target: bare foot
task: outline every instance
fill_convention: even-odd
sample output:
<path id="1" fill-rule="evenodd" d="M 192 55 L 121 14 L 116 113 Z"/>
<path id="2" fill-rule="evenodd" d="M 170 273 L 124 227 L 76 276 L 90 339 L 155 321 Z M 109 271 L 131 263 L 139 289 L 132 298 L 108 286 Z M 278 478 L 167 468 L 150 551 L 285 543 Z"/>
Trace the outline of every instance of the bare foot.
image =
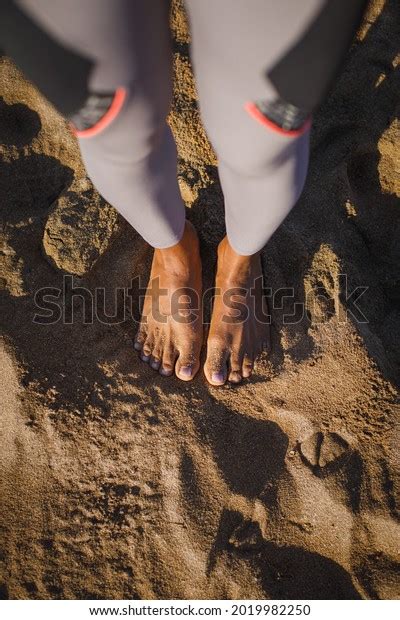
<path id="1" fill-rule="evenodd" d="M 201 262 L 197 235 L 192 225 L 186 221 L 184 234 L 179 244 L 167 249 L 155 249 L 150 277 L 142 313 L 141 323 L 135 339 L 135 349 L 140 352 L 141 359 L 164 376 L 171 376 L 175 370 L 177 378 L 187 381 L 194 377 L 199 368 L 199 358 L 202 341 L 201 278 Z"/>
<path id="2" fill-rule="evenodd" d="M 222 385 L 228 380 L 234 384 L 251 375 L 256 357 L 267 345 L 269 337 L 269 325 L 266 324 L 268 313 L 265 300 L 262 295 L 262 273 L 260 255 L 240 256 L 233 249 L 225 236 L 218 249 L 218 261 L 216 279 L 216 292 L 207 344 L 207 357 L 204 368 L 205 375 L 210 384 L 217 386 Z"/>

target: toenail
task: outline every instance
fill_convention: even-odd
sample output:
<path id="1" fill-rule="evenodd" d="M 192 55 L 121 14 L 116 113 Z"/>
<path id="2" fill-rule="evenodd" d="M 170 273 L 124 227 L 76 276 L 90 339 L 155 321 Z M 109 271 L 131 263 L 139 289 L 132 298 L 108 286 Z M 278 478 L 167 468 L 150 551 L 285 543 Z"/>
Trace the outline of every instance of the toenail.
<path id="1" fill-rule="evenodd" d="M 212 373 L 212 381 L 216 383 L 223 383 L 224 381 L 224 377 L 223 373 L 219 372 L 215 372 L 217 373 Z"/>
<path id="2" fill-rule="evenodd" d="M 239 372 L 232 372 L 231 376 L 229 377 L 229 381 L 235 383 L 239 383 L 242 379 L 242 377 Z"/>
<path id="3" fill-rule="evenodd" d="M 135 341 L 134 344 L 134 348 L 138 351 L 140 351 L 142 347 L 142 346 L 139 341 Z"/>
<path id="4" fill-rule="evenodd" d="M 160 365 L 160 361 L 156 360 L 153 360 L 151 363 L 151 367 L 156 370 L 158 369 Z"/>
<path id="5" fill-rule="evenodd" d="M 172 371 L 170 369 L 164 368 L 162 367 L 160 370 L 160 374 L 162 374 L 164 376 L 168 376 L 172 374 Z"/>
<path id="6" fill-rule="evenodd" d="M 142 354 L 141 357 L 142 361 L 147 362 L 149 361 L 150 357 L 150 355 L 148 355 Z"/>
<path id="7" fill-rule="evenodd" d="M 181 375 L 187 377 L 191 377 L 192 375 L 192 367 L 188 366 L 182 366 L 179 371 L 179 375 Z"/>

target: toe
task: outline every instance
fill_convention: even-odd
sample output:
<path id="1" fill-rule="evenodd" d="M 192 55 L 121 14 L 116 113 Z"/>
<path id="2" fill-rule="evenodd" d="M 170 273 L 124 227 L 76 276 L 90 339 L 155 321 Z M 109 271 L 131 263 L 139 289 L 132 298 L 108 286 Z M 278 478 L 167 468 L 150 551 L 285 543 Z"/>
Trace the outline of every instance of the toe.
<path id="1" fill-rule="evenodd" d="M 147 338 L 147 339 L 144 343 L 142 348 L 140 358 L 141 356 L 142 361 L 147 362 L 149 362 L 153 349 L 153 342 L 152 338 Z"/>
<path id="2" fill-rule="evenodd" d="M 149 363 L 151 367 L 152 368 L 157 371 L 159 370 L 161 362 L 161 359 L 157 358 L 157 357 L 153 355 L 150 357 L 150 361 Z"/>
<path id="3" fill-rule="evenodd" d="M 245 355 L 243 362 L 242 370 L 242 374 L 244 378 L 249 378 L 251 375 L 253 371 L 254 365 L 254 360 L 249 355 Z"/>
<path id="4" fill-rule="evenodd" d="M 170 376 L 173 374 L 177 355 L 177 352 L 171 344 L 167 344 L 164 349 L 163 354 L 162 361 L 159 370 L 160 374 L 164 376 Z"/>
<path id="5" fill-rule="evenodd" d="M 176 376 L 180 379 L 186 381 L 192 380 L 199 368 L 199 353 L 193 345 L 180 351 L 179 357 L 176 363 L 175 370 Z"/>
<path id="6" fill-rule="evenodd" d="M 204 368 L 205 375 L 208 381 L 211 385 L 218 386 L 222 385 L 226 382 L 227 376 L 227 361 L 229 354 L 229 350 L 225 347 L 224 343 L 219 340 L 208 340 L 207 347 L 207 357 Z"/>
<path id="7" fill-rule="evenodd" d="M 135 350 L 140 351 L 141 351 L 147 337 L 147 333 L 144 327 L 144 326 L 141 325 L 135 337 L 134 342 L 134 346 Z"/>
<path id="8" fill-rule="evenodd" d="M 157 371 L 158 371 L 160 367 L 162 358 L 163 356 L 163 348 L 161 339 L 159 339 L 157 343 L 154 345 L 153 349 L 152 354 L 149 361 L 150 367 Z"/>
<path id="9" fill-rule="evenodd" d="M 232 383 L 240 383 L 242 379 L 242 361 L 239 355 L 232 352 L 230 360 L 230 366 L 229 370 L 228 381 Z"/>

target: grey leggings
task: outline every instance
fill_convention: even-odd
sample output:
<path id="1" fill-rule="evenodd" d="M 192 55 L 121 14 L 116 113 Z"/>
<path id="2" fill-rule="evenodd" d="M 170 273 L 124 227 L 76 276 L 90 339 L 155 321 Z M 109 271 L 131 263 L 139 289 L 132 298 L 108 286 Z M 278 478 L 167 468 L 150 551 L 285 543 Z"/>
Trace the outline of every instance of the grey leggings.
<path id="1" fill-rule="evenodd" d="M 18 0 L 18 4 L 39 24 L 67 46 L 97 60 L 89 85 L 94 92 L 111 92 L 123 86 L 125 97 L 117 116 L 98 133 L 79 138 L 81 151 L 88 173 L 97 189 L 151 245 L 157 248 L 170 247 L 179 241 L 184 230 L 185 211 L 177 183 L 177 155 L 173 136 L 165 120 L 170 107 L 172 88 L 172 58 L 169 27 L 169 0 Z M 251 255 L 263 247 L 299 198 L 307 174 L 309 141 L 308 128 L 299 135 L 274 131 L 246 111 L 246 102 L 277 98 L 274 87 L 264 74 L 298 39 L 321 8 L 322 0 L 186 0 L 191 32 L 191 54 L 199 97 L 202 120 L 218 158 L 220 179 L 225 201 L 227 235 L 232 246 L 241 255 Z"/>

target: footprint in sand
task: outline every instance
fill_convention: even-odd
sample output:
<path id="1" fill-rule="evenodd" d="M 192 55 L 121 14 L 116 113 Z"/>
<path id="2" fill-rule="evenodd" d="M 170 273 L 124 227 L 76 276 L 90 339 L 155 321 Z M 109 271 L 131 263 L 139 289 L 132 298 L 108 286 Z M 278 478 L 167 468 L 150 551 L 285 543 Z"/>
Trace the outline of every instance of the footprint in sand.
<path id="1" fill-rule="evenodd" d="M 320 473 L 328 468 L 330 469 L 334 464 L 339 464 L 346 456 L 350 456 L 352 451 L 348 442 L 340 435 L 334 432 L 330 432 L 326 433 L 319 431 L 307 437 L 299 446 L 300 452 L 304 460 L 314 471 L 314 473 Z"/>
<path id="2" fill-rule="evenodd" d="M 263 537 L 259 523 L 246 519 L 242 523 L 235 527 L 229 538 L 229 545 L 237 550 L 244 551 L 255 551 L 261 548 L 264 542 Z"/>

